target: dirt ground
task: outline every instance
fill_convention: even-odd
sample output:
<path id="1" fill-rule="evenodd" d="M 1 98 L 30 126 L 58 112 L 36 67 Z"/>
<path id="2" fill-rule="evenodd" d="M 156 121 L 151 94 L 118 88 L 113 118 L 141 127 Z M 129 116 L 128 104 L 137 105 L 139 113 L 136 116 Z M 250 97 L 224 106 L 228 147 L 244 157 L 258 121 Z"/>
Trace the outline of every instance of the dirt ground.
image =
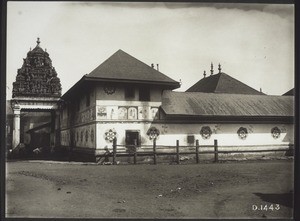
<path id="1" fill-rule="evenodd" d="M 268 161 L 255 161 L 200 164 L 176 165 L 159 164 L 155 165 L 101 165 L 86 163 L 42 161 L 25 161 L 7 162 L 6 197 L 6 217 L 89 218 L 237 218 L 292 218 L 293 174 L 293 160 L 270 160 Z"/>

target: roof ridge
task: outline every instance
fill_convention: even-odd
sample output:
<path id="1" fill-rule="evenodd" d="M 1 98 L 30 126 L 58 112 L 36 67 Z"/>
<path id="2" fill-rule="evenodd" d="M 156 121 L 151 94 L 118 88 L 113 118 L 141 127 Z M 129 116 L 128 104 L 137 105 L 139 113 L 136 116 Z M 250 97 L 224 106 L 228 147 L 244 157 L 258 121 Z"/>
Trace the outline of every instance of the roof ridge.
<path id="1" fill-rule="evenodd" d="M 219 73 L 214 76 L 218 76 L 217 82 L 215 88 L 214 87 L 214 92 L 216 92 L 219 84 L 220 82 L 221 74 L 223 73 Z M 212 74 L 211 76 L 213 76 Z"/>

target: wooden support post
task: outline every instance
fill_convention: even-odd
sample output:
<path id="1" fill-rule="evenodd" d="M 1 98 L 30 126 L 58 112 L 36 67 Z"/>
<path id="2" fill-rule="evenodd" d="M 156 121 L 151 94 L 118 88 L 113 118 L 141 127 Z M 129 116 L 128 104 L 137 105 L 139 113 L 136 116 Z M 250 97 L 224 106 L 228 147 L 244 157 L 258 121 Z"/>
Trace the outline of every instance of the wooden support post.
<path id="1" fill-rule="evenodd" d="M 134 155 L 134 164 L 136 164 L 137 160 L 137 148 L 135 148 Z"/>
<path id="2" fill-rule="evenodd" d="M 196 143 L 196 162 L 198 165 L 199 161 L 199 141 L 197 138 Z"/>
<path id="3" fill-rule="evenodd" d="M 214 140 L 214 151 L 215 151 L 214 155 L 215 161 L 213 162 L 218 162 L 218 144 L 217 140 Z"/>
<path id="4" fill-rule="evenodd" d="M 154 138 L 153 141 L 153 159 L 155 165 L 157 162 L 156 146 L 156 138 Z"/>
<path id="5" fill-rule="evenodd" d="M 176 161 L 178 165 L 179 163 L 179 140 L 176 140 Z"/>
<path id="6" fill-rule="evenodd" d="M 116 159 L 117 147 L 117 140 L 115 137 L 113 140 L 113 165 L 117 164 L 116 163 Z"/>

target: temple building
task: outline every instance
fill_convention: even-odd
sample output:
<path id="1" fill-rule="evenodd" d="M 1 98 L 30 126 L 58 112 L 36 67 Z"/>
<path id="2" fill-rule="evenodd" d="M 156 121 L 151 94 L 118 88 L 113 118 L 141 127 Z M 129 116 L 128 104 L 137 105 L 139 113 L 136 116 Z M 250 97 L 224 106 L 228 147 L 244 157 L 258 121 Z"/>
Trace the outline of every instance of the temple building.
<path id="1" fill-rule="evenodd" d="M 61 84 L 48 53 L 40 47 L 40 40 L 38 38 L 36 47 L 27 53 L 27 57 L 23 59 L 23 65 L 17 72 L 16 80 L 13 84 L 13 87 L 11 103 L 11 111 L 13 116 L 7 118 L 12 120 L 12 128 L 6 132 L 9 134 L 11 133 L 12 141 L 11 148 L 14 149 L 20 145 L 20 144 L 35 147 L 46 146 L 50 148 L 53 148 L 60 145 L 59 132 L 59 111 L 61 92 Z"/>
<path id="2" fill-rule="evenodd" d="M 293 96 L 271 96 L 258 91 L 222 72 L 220 64 L 218 73 L 214 74 L 213 65 L 211 67 L 211 74 L 203 78 L 197 82 L 185 92 L 178 92 L 172 91 L 180 87 L 180 83 L 160 72 L 158 66 L 148 65 L 121 50 L 119 50 L 88 74 L 85 75 L 62 96 L 60 96 L 61 87 L 55 71 L 51 64 L 48 54 L 40 48 L 39 41 L 37 47 L 29 52 L 23 66 L 18 72 L 17 80 L 14 86 L 13 110 L 15 115 L 21 111 L 36 109 L 41 110 L 50 110 L 52 114 L 49 123 L 31 126 L 27 130 L 30 135 L 44 128 L 49 127 L 51 145 L 64 149 L 70 150 L 80 156 L 86 156 L 93 161 L 104 154 L 106 150 L 112 148 L 112 142 L 116 138 L 119 145 L 136 145 L 139 151 L 146 150 L 155 137 L 157 145 L 164 146 L 167 151 L 168 146 L 174 146 L 177 139 L 182 146 L 194 146 L 197 139 L 201 145 L 212 145 L 214 140 L 218 140 L 219 149 L 243 149 L 247 150 L 291 147 L 294 143 L 294 103 Z M 20 143 L 15 132 L 13 140 L 13 147 Z M 41 79 L 33 81 L 35 86 L 31 86 L 31 81 L 27 80 L 29 76 L 33 79 Z M 15 116 L 14 132 L 18 124 Z M 34 97 L 38 89 L 40 96 Z M 31 104 L 26 103 L 29 98 Z"/>

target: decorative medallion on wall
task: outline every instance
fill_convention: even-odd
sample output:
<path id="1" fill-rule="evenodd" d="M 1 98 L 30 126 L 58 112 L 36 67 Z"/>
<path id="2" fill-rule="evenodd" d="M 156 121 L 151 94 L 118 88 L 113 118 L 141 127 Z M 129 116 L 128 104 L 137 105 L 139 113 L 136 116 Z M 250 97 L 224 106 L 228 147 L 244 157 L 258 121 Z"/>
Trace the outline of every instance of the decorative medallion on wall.
<path id="1" fill-rule="evenodd" d="M 95 130 L 91 129 L 91 142 L 94 142 L 94 131 Z"/>
<path id="2" fill-rule="evenodd" d="M 157 138 L 159 136 L 160 132 L 157 128 L 153 127 L 149 128 L 146 134 L 148 135 L 150 140 Z"/>
<path id="3" fill-rule="evenodd" d="M 238 135 L 240 139 L 245 140 L 246 139 L 248 135 L 248 131 L 247 128 L 241 127 L 240 127 L 237 132 Z"/>
<path id="4" fill-rule="evenodd" d="M 271 129 L 271 133 L 273 138 L 276 139 L 280 137 L 281 131 L 278 127 L 275 127 Z"/>
<path id="5" fill-rule="evenodd" d="M 116 88 L 112 86 L 104 86 L 104 90 L 106 94 L 110 95 L 114 93 L 115 93 Z"/>
<path id="6" fill-rule="evenodd" d="M 113 138 L 116 138 L 117 134 L 115 130 L 116 129 L 110 129 L 106 132 L 105 133 L 105 140 L 109 142 L 111 142 L 115 139 Z"/>
<path id="7" fill-rule="evenodd" d="M 203 139 L 209 139 L 211 137 L 212 131 L 210 127 L 208 126 L 203 126 L 200 131 L 200 135 L 201 135 Z"/>
<path id="8" fill-rule="evenodd" d="M 85 133 L 85 141 L 88 142 L 88 137 L 89 133 L 88 135 L 88 130 L 86 130 Z"/>

